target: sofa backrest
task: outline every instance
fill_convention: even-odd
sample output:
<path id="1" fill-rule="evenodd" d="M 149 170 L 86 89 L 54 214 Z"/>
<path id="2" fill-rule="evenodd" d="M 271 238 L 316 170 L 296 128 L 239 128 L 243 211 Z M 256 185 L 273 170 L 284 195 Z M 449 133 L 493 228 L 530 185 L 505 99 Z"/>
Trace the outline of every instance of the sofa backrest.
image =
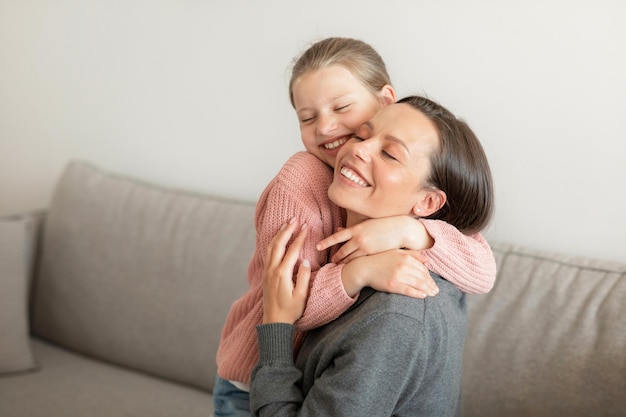
<path id="1" fill-rule="evenodd" d="M 33 301 L 33 333 L 58 345 L 106 361 L 211 391 L 214 382 L 216 346 L 229 306 L 247 287 L 247 260 L 251 258 L 255 240 L 253 203 L 232 201 L 166 189 L 106 173 L 86 163 L 73 162 L 66 169 L 56 188 L 45 225 L 40 266 Z"/>
<path id="2" fill-rule="evenodd" d="M 463 388 L 464 392 L 464 417 L 492 417 L 617 416 L 626 414 L 626 264 L 541 252 L 497 243 L 492 245 L 498 264 L 498 275 L 495 287 L 488 295 L 471 295 L 468 300 L 469 319 L 464 358 Z"/>

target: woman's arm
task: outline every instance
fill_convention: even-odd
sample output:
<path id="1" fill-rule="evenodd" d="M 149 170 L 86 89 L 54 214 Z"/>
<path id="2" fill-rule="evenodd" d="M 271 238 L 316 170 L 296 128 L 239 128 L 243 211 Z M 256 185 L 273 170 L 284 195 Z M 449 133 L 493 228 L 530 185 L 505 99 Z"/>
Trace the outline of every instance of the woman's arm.
<path id="1" fill-rule="evenodd" d="M 308 376 L 307 381 L 315 380 L 310 389 L 303 390 L 303 372 L 294 364 L 292 343 L 294 327 L 284 323 L 265 324 L 257 327 L 260 352 L 260 359 L 253 371 L 250 395 L 251 410 L 257 416 L 329 416 L 338 417 L 361 416 L 392 416 L 402 402 L 407 401 L 425 386 L 436 382 L 424 381 L 427 356 L 424 337 L 414 336 L 420 334 L 423 324 L 404 315 L 395 314 L 368 318 L 366 326 L 361 322 L 353 329 L 348 329 L 341 346 L 329 346 L 328 351 L 333 356 L 331 365 L 321 369 L 316 377 Z"/>

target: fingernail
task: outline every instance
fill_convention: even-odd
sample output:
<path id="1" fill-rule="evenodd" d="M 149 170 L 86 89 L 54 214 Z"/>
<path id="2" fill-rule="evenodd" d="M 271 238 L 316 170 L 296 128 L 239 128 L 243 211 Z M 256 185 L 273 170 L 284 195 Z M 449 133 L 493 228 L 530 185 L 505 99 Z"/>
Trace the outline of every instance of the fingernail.
<path id="1" fill-rule="evenodd" d="M 295 216 L 293 217 L 289 220 L 289 224 L 293 224 L 294 223 L 296 219 Z"/>
<path id="2" fill-rule="evenodd" d="M 310 267 L 310 263 L 308 259 L 304 259 L 302 263 L 303 265 L 304 266 L 308 268 Z"/>

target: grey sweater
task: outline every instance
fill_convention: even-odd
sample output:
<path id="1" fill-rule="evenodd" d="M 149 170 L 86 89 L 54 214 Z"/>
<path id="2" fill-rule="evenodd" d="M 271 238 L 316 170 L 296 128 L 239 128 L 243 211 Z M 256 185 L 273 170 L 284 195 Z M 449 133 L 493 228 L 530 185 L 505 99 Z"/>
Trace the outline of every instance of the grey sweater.
<path id="1" fill-rule="evenodd" d="M 460 415 L 462 356 L 466 327 L 466 306 L 465 295 L 450 283 L 432 274 L 441 292 L 436 296 L 422 300 L 380 292 L 367 288 L 362 291 L 357 302 L 338 319 L 309 333 L 294 364 L 292 345 L 294 326 L 278 323 L 257 326 L 260 354 L 260 359 L 253 371 L 250 395 L 251 411 L 258 416 L 311 416 L 338 417 L 429 416 L 438 417 Z"/>

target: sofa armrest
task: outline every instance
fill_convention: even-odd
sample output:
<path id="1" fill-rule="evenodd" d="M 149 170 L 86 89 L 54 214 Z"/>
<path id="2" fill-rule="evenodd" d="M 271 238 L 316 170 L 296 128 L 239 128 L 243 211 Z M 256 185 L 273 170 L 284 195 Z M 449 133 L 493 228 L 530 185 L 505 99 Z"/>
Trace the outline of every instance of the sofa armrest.
<path id="1" fill-rule="evenodd" d="M 38 240 L 43 219 L 43 214 L 20 215 L 0 217 L 0 334 L 2 334 L 2 344 L 0 344 L 0 374 L 25 372 L 35 369 L 35 362 L 30 349 L 29 334 L 29 305 L 32 286 L 36 268 L 38 249 Z"/>

